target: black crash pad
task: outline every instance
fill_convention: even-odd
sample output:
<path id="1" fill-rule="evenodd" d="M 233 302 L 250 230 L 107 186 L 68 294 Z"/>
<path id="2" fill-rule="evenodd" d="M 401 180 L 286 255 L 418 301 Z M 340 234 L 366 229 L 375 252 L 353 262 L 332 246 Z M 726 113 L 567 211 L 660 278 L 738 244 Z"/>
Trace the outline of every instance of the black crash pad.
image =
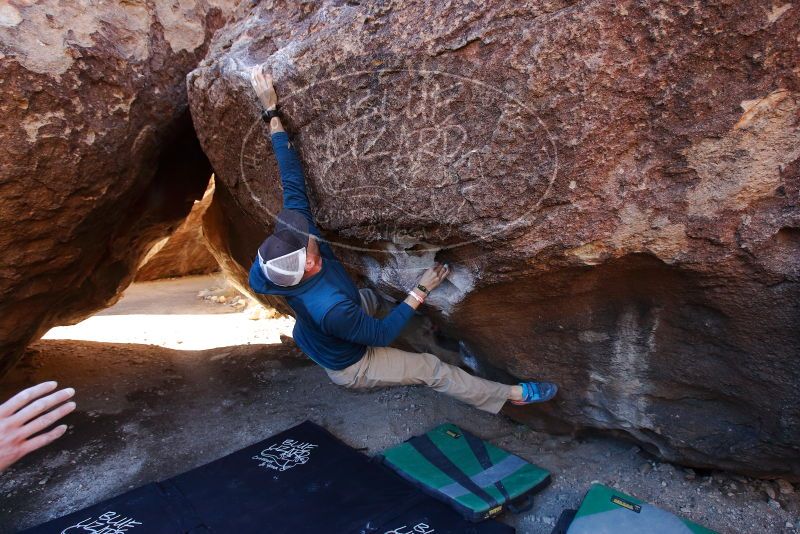
<path id="1" fill-rule="evenodd" d="M 86 532 L 164 533 L 235 532 L 239 534 L 268 533 L 443 534 L 509 534 L 515 532 L 512 528 L 493 521 L 476 524 L 469 523 L 447 506 L 423 494 L 383 466 L 348 446 L 314 423 L 305 422 L 284 432 L 217 460 L 162 482 L 147 485 L 86 509 L 34 528 L 29 533 L 60 533 L 66 529 L 71 534 Z M 103 531 L 101 526 L 115 521 L 120 525 Z"/>

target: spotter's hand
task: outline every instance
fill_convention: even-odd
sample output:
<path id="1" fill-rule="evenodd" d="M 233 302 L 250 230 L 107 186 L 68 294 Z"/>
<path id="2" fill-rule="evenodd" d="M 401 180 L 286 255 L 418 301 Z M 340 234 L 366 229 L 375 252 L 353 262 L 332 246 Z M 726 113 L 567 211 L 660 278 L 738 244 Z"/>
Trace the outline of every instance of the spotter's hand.
<path id="1" fill-rule="evenodd" d="M 67 425 L 60 425 L 46 432 L 41 432 L 74 410 L 77 405 L 73 402 L 67 402 L 75 393 L 74 389 L 69 388 L 51 393 L 57 386 L 57 382 L 46 382 L 22 391 L 0 406 L 0 472 L 25 455 L 48 444 L 63 435 L 67 429 Z"/>

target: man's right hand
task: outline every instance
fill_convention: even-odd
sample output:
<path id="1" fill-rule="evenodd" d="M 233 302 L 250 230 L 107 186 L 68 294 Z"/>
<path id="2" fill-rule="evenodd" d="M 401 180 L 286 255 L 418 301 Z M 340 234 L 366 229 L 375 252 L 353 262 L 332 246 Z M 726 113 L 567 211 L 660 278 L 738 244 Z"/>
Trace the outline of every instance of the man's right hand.
<path id="1" fill-rule="evenodd" d="M 63 435 L 67 429 L 67 425 L 61 425 L 45 433 L 39 433 L 74 410 L 77 405 L 73 402 L 65 402 L 73 396 L 75 392 L 71 387 L 45 396 L 57 387 L 57 382 L 46 382 L 22 391 L 0 406 L 0 472 L 25 455 L 48 444 Z"/>
<path id="2" fill-rule="evenodd" d="M 434 266 L 424 272 L 418 283 L 426 288 L 429 292 L 438 287 L 441 283 L 448 275 L 450 271 L 448 266 L 443 264 L 435 263 Z"/>
<path id="3" fill-rule="evenodd" d="M 277 105 L 277 96 L 274 88 L 271 74 L 265 72 L 265 65 L 257 65 L 251 69 L 251 84 L 262 104 L 268 110 L 275 109 Z"/>

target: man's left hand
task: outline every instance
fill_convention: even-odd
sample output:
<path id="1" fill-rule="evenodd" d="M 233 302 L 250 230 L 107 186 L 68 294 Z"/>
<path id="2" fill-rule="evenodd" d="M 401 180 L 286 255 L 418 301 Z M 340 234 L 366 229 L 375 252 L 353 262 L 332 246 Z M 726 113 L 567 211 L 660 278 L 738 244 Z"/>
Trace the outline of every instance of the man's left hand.
<path id="1" fill-rule="evenodd" d="M 267 110 L 276 109 L 277 103 L 277 95 L 274 89 L 273 82 L 271 74 L 267 73 L 264 65 L 256 65 L 251 71 L 251 84 L 259 99 Z"/>

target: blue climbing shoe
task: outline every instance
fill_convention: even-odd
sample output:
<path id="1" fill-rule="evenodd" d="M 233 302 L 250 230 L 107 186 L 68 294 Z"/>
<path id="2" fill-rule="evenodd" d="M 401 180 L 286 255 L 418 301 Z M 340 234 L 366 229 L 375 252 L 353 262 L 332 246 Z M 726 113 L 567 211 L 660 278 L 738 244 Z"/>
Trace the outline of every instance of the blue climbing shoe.
<path id="1" fill-rule="evenodd" d="M 511 402 L 516 405 L 524 405 L 543 402 L 550 400 L 555 396 L 558 390 L 558 386 L 556 384 L 548 382 L 523 382 L 519 384 L 522 388 L 522 392 L 523 400 L 519 401 L 513 400 Z"/>

